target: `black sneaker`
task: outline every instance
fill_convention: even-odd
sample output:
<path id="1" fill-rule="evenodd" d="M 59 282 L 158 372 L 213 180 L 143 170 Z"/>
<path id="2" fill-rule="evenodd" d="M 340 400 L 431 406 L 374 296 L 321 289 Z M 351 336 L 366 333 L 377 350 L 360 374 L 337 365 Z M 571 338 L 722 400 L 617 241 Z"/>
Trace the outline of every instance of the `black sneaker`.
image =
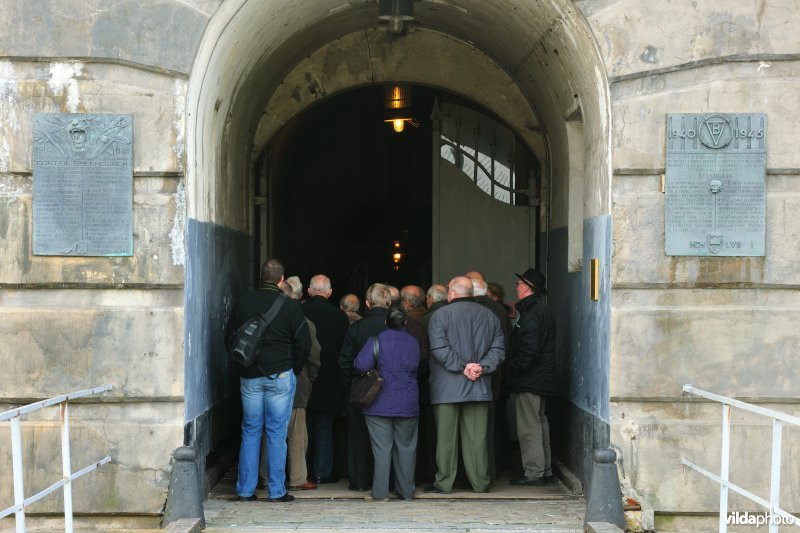
<path id="1" fill-rule="evenodd" d="M 424 491 L 426 493 L 450 494 L 451 494 L 451 491 L 446 491 L 441 489 L 432 484 L 425 486 Z"/>
<path id="2" fill-rule="evenodd" d="M 239 495 L 237 498 L 237 501 L 254 501 L 258 500 L 256 495 L 244 496 Z"/>
<path id="3" fill-rule="evenodd" d="M 524 477 L 522 478 L 514 479 L 510 480 L 509 484 L 513 486 L 543 486 L 547 485 L 547 481 L 542 477 L 528 478 Z"/>
<path id="4" fill-rule="evenodd" d="M 267 498 L 266 500 L 269 502 L 291 502 L 295 500 L 294 496 L 290 494 L 287 492 L 282 496 L 278 498 Z"/>

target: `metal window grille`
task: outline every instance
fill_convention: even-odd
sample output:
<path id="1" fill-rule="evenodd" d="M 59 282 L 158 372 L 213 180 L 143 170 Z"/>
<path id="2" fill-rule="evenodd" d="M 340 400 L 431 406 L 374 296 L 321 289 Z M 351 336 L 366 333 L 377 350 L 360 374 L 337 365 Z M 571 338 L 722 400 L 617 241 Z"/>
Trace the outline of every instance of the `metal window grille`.
<path id="1" fill-rule="evenodd" d="M 66 394 L 0 413 L 0 422 L 9 421 L 11 430 L 14 505 L 0 512 L 0 519 L 15 513 L 16 533 L 25 533 L 25 509 L 32 504 L 58 489 L 63 488 L 65 524 L 65 531 L 69 533 L 73 532 L 72 499 L 72 481 L 111 461 L 109 455 L 75 473 L 71 471 L 69 425 L 69 400 L 105 392 L 112 389 L 112 385 L 105 385 L 100 387 Z M 22 416 L 57 404 L 61 407 L 62 478 L 45 489 L 26 499 L 24 493 L 21 420 Z"/>
<path id="2" fill-rule="evenodd" d="M 516 205 L 516 193 L 528 193 L 527 189 L 521 190 L 514 189 L 515 177 L 515 136 L 511 130 L 474 110 L 453 104 L 442 104 L 442 128 L 440 136 L 440 157 L 455 165 L 477 185 L 481 190 L 493 198 L 508 205 Z"/>

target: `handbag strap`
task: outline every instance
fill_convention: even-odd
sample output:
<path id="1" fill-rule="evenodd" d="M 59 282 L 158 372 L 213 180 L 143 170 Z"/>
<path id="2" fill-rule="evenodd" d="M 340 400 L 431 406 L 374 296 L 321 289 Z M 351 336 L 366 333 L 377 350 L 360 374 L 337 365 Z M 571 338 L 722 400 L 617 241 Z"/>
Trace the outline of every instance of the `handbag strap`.
<path id="1" fill-rule="evenodd" d="M 373 346 L 374 366 L 377 371 L 378 366 L 379 346 L 378 336 L 376 335 L 373 339 Z"/>

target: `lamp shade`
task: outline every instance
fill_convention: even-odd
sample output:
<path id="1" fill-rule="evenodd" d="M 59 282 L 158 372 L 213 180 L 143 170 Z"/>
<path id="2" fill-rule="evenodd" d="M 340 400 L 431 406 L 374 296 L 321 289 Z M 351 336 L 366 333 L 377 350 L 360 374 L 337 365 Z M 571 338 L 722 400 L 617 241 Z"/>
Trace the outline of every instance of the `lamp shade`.
<path id="1" fill-rule="evenodd" d="M 413 20 L 413 0 L 379 0 L 378 14 L 378 18 L 382 20 L 396 20 L 409 21 Z"/>

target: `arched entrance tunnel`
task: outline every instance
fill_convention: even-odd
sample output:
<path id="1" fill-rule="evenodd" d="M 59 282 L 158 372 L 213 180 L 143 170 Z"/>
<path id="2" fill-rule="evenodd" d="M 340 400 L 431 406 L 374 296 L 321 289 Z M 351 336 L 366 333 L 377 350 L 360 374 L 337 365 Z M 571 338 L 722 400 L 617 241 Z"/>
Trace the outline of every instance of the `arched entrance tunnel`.
<path id="1" fill-rule="evenodd" d="M 589 298 L 590 264 L 596 260 L 600 289 L 607 288 L 611 257 L 609 104 L 607 80 L 590 31 L 569 2 L 532 3 L 525 1 L 414 2 L 414 17 L 398 33 L 378 18 L 377 2 L 283 2 L 245 0 L 224 3 L 207 28 L 190 78 L 187 105 L 186 433 L 185 438 L 209 463 L 238 431 L 238 419 L 230 415 L 238 399 L 238 386 L 223 354 L 222 331 L 235 298 L 253 284 L 257 265 L 268 254 L 280 256 L 305 281 L 315 273 L 329 271 L 337 288 L 359 291 L 372 280 L 429 285 L 469 269 L 483 270 L 510 289 L 514 270 L 535 266 L 548 276 L 549 301 L 559 317 L 561 393 L 550 405 L 554 452 L 581 480 L 588 481 L 592 449 L 608 444 L 608 397 L 610 301 Z M 468 167 L 469 144 L 456 138 L 448 153 L 449 127 L 466 119 L 452 119 L 457 109 L 479 114 L 474 124 L 497 124 L 512 140 L 492 142 L 514 149 L 508 179 L 500 177 L 485 188 L 474 178 L 468 193 L 452 184 Z M 398 135 L 379 119 L 384 111 L 386 86 L 413 87 L 414 117 L 419 124 Z M 495 204 L 526 214 L 523 224 L 494 215 L 501 209 L 467 208 L 475 191 Z M 398 270 L 388 260 L 386 246 L 398 240 L 407 252 Z M 511 188 L 505 201 L 494 193 L 497 183 Z"/>

